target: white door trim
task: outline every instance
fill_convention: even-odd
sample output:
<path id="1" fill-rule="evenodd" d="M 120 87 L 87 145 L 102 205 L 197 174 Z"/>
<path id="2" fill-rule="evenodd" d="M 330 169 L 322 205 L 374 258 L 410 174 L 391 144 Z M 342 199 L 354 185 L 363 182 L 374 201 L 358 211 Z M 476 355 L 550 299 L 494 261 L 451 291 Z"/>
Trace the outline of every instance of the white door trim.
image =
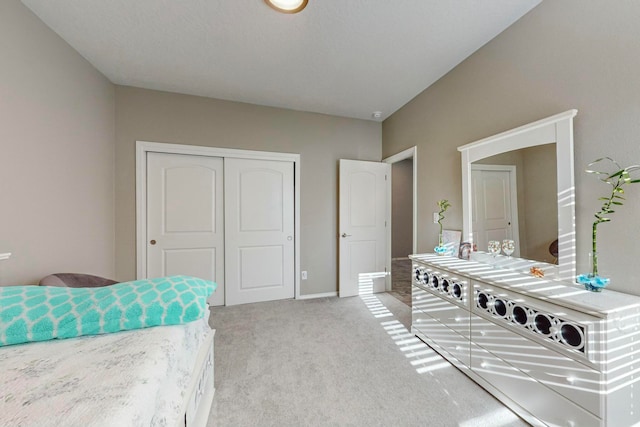
<path id="1" fill-rule="evenodd" d="M 391 164 L 399 162 L 406 159 L 412 158 L 413 165 L 412 169 L 413 191 L 413 211 L 412 253 L 417 253 L 417 191 L 417 145 L 383 159 L 383 162 Z M 392 217 L 392 179 L 390 175 L 387 184 L 387 218 L 389 222 L 387 229 L 387 271 L 391 273 L 392 249 L 392 223 L 391 225 Z M 388 274 L 386 278 L 386 291 L 392 290 L 391 274 Z"/>
<path id="2" fill-rule="evenodd" d="M 195 155 L 217 157 L 286 161 L 294 162 L 294 192 L 295 196 L 294 207 L 295 234 L 294 238 L 295 244 L 295 298 L 299 300 L 300 294 L 300 180 L 300 154 L 245 150 L 153 142 L 145 141 L 136 141 L 136 271 L 137 279 L 144 278 L 146 270 L 147 248 L 145 232 L 147 228 L 146 219 L 147 202 L 146 185 L 147 170 L 146 165 L 146 152 L 152 152 Z"/>

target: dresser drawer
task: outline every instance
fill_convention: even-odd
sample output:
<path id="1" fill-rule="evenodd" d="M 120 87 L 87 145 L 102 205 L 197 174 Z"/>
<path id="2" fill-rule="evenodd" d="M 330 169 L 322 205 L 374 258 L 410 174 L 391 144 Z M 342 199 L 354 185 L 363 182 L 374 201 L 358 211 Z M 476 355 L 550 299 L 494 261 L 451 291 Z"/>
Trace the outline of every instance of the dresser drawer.
<path id="1" fill-rule="evenodd" d="M 564 356 L 520 335 L 507 330 L 503 327 L 478 316 L 472 316 L 471 323 L 471 341 L 476 344 L 546 386 L 598 416 L 604 415 L 600 397 L 600 386 L 601 374 L 583 364 Z"/>
<path id="2" fill-rule="evenodd" d="M 472 311 L 484 317 L 493 319 L 496 323 L 507 329 L 537 341 L 546 346 L 577 360 L 582 359 L 585 363 L 595 367 L 604 355 L 596 347 L 600 334 L 604 333 L 600 319 L 543 301 L 530 298 L 524 298 L 519 294 L 474 281 L 471 301 Z"/>
<path id="3" fill-rule="evenodd" d="M 468 279 L 461 276 L 454 275 L 431 267 L 418 264 L 414 264 L 413 271 L 413 283 L 418 285 L 440 296 L 444 299 L 460 306 L 467 308 L 469 302 L 470 288 L 470 284 Z"/>
<path id="4" fill-rule="evenodd" d="M 412 287 L 412 309 L 418 309 L 424 311 L 428 310 L 431 305 L 433 301 L 430 296 L 431 294 L 426 290 L 421 287 L 414 284 Z"/>
<path id="5" fill-rule="evenodd" d="M 208 415 L 210 409 L 206 408 L 199 408 L 201 403 L 208 404 L 202 401 L 203 396 L 212 394 L 214 386 L 214 349 L 212 345 L 208 351 L 196 379 L 197 383 L 187 403 L 187 407 L 185 417 L 185 423 L 187 427 L 194 425 L 198 425 L 197 421 L 202 417 L 201 413 L 206 410 L 205 415 Z"/>
<path id="6" fill-rule="evenodd" d="M 472 344 L 471 349 L 471 365 L 472 371 L 487 381 L 507 397 L 535 416 L 549 426 L 594 427 L 601 427 L 602 421 L 597 417 L 548 388 L 516 368 L 506 363 L 491 353 Z"/>
<path id="7" fill-rule="evenodd" d="M 469 321 L 470 315 L 469 311 L 462 308 L 444 299 L 440 296 L 429 291 L 425 291 L 418 287 L 415 287 L 413 294 L 414 307 L 426 313 L 444 325 L 458 333 L 466 337 L 470 337 L 470 330 Z"/>
<path id="8" fill-rule="evenodd" d="M 419 333 L 430 341 L 437 347 L 436 350 L 443 350 L 450 356 L 456 359 L 457 362 L 466 367 L 470 366 L 469 338 L 461 335 L 450 329 L 429 315 L 418 310 L 413 310 L 413 328 Z M 457 364 L 454 360 L 452 363 Z"/>

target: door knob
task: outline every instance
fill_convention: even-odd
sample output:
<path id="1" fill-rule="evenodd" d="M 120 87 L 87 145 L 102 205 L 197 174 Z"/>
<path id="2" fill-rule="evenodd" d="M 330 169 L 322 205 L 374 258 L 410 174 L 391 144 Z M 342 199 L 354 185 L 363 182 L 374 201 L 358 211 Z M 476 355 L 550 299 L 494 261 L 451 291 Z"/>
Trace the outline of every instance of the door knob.
<path id="1" fill-rule="evenodd" d="M 343 233 L 341 237 L 345 238 L 351 236 L 350 234 L 344 233 Z"/>
<path id="2" fill-rule="evenodd" d="M 150 243 L 151 245 L 155 245 L 156 244 L 156 240 L 151 240 Z"/>

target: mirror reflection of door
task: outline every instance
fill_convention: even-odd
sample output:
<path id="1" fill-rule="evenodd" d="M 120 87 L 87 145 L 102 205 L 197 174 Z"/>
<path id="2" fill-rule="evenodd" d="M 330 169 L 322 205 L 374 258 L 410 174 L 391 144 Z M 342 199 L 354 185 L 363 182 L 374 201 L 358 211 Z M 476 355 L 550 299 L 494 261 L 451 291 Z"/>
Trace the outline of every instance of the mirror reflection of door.
<path id="1" fill-rule="evenodd" d="M 481 164 L 472 166 L 471 176 L 472 184 L 472 199 L 473 239 L 479 250 L 486 252 L 489 240 L 497 240 L 501 242 L 505 239 L 512 239 L 515 243 L 514 257 L 520 256 L 519 232 L 518 225 L 517 202 L 516 170 L 515 166 Z"/>
<path id="2" fill-rule="evenodd" d="M 472 165 L 472 170 L 481 167 L 504 168 L 508 166 L 515 167 L 515 175 L 517 184 L 513 193 L 517 195 L 511 215 L 513 219 L 511 229 L 519 248 L 519 257 L 543 262 L 556 263 L 555 257 L 549 250 L 550 246 L 558 237 L 558 202 L 556 171 L 556 143 L 549 143 L 510 151 L 475 161 Z M 485 242 L 477 245 L 479 250 L 486 250 Z M 478 242 L 474 236 L 474 242 Z"/>

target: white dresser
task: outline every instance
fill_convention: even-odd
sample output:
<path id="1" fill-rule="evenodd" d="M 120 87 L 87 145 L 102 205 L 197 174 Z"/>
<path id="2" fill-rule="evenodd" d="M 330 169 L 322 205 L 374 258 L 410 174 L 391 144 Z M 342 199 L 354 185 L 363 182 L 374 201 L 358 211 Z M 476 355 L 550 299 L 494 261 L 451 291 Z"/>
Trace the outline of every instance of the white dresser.
<path id="1" fill-rule="evenodd" d="M 525 268 L 514 270 L 456 258 L 426 254 L 409 256 L 413 260 L 412 315 L 412 332 L 431 346 L 457 367 L 526 420 L 534 425 L 588 427 L 592 426 L 629 427 L 640 423 L 640 297 L 605 290 L 601 293 L 593 293 L 573 284 L 533 277 Z"/>

